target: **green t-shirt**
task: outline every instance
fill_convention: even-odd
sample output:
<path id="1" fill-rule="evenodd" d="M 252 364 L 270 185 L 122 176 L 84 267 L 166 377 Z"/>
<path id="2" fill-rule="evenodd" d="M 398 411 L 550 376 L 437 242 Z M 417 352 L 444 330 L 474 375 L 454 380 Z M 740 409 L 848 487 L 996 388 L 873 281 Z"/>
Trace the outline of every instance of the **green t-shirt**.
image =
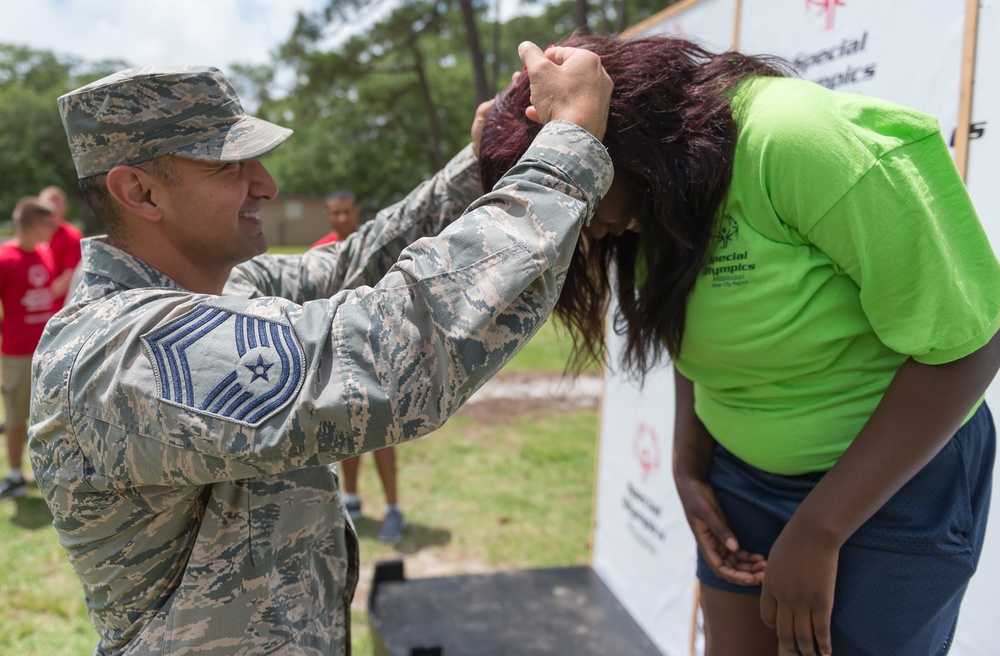
<path id="1" fill-rule="evenodd" d="M 689 298 L 682 350 L 676 367 L 695 383 L 696 413 L 719 443 L 746 462 L 774 473 L 793 474 L 829 469 L 849 445 L 877 405 L 896 370 L 908 356 L 922 363 L 937 364 L 957 360 L 984 345 L 1000 327 L 1000 267 L 933 117 L 882 100 L 830 91 L 802 79 L 753 79 L 742 84 L 732 104 L 739 132 L 731 187 L 717 223 L 709 258 Z"/>

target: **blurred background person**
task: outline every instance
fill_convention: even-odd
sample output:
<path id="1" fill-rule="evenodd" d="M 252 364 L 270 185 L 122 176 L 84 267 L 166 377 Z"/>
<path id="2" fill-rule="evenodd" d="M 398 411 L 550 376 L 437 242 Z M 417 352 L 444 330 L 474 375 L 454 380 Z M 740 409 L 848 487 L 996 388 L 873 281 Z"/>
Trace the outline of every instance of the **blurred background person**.
<path id="1" fill-rule="evenodd" d="M 360 224 L 361 211 L 352 192 L 343 190 L 336 190 L 329 193 L 325 198 L 324 215 L 332 231 L 314 243 L 313 247 L 341 240 L 357 231 Z"/>
<path id="2" fill-rule="evenodd" d="M 56 224 L 55 230 L 49 243 L 56 264 L 57 276 L 52 285 L 53 294 L 55 298 L 56 310 L 62 307 L 69 292 L 74 273 L 81 259 L 81 246 L 82 232 L 64 218 L 67 209 L 66 194 L 60 187 L 52 185 L 44 188 L 39 194 L 39 198 L 53 207 Z"/>
<path id="3" fill-rule="evenodd" d="M 10 472 L 0 483 L 0 499 L 22 497 L 28 488 L 22 467 L 26 443 L 31 385 L 31 360 L 47 321 L 57 311 L 51 286 L 57 274 L 54 255 L 48 244 L 56 228 L 56 217 L 51 205 L 37 197 L 31 196 L 20 199 L 13 212 L 14 238 L 0 245 L 0 295 L 4 316 L 0 333 L 0 377 L 6 415 L 5 434 Z"/>

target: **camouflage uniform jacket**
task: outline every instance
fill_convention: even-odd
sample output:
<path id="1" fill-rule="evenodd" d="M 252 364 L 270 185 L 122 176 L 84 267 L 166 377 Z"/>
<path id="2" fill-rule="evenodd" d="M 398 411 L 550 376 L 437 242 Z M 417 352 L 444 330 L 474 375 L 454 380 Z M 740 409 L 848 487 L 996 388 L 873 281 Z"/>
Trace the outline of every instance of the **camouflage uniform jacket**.
<path id="1" fill-rule="evenodd" d="M 224 296 L 193 294 L 137 259 L 98 240 L 84 241 L 84 282 L 69 305 L 49 323 L 35 359 L 30 450 L 34 470 L 71 563 L 83 583 L 89 612 L 101 640 L 94 654 L 341 654 L 349 652 L 349 606 L 357 578 L 357 544 L 337 490 L 335 461 L 432 432 L 520 348 L 548 316 L 560 290 L 580 229 L 609 187 L 613 170 L 602 145 L 571 123 L 553 122 L 545 127 L 525 157 L 498 185 L 437 237 L 414 240 L 441 227 L 455 211 L 456 196 L 469 196 L 475 174 L 468 155 L 394 207 L 346 240 L 297 256 L 261 256 L 237 268 Z M 420 225 L 429 214 L 441 225 Z"/>

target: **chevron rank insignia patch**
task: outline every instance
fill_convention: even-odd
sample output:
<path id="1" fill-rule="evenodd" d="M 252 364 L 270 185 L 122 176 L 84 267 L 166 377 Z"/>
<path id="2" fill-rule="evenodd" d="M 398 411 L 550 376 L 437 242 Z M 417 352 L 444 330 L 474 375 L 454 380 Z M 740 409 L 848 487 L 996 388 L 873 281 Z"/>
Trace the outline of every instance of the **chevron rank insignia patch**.
<path id="1" fill-rule="evenodd" d="M 145 349 L 154 369 L 160 398 L 172 404 L 251 426 L 258 425 L 274 414 L 296 396 L 304 377 L 304 358 L 302 348 L 288 326 L 277 322 L 243 315 L 208 306 L 203 306 L 167 326 L 142 336 Z"/>

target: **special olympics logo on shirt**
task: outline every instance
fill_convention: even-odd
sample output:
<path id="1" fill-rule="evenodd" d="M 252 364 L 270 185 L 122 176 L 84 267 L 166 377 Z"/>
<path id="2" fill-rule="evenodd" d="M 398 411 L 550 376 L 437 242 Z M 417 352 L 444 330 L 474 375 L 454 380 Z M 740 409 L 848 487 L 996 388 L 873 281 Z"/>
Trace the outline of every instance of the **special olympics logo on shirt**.
<path id="1" fill-rule="evenodd" d="M 835 13 L 837 8 L 841 8 L 846 6 L 845 0 L 805 0 L 806 8 L 807 12 L 811 8 L 816 8 L 816 15 L 825 18 L 824 30 L 832 30 L 835 22 Z"/>
<path id="2" fill-rule="evenodd" d="M 739 226 L 730 214 L 726 214 L 718 220 L 713 228 L 712 237 L 718 244 L 720 249 L 726 249 L 739 235 Z"/>
<path id="3" fill-rule="evenodd" d="M 49 282 L 49 271 L 42 265 L 36 264 L 30 266 L 27 273 L 27 277 L 30 285 L 36 288 L 46 286 Z"/>
<path id="4" fill-rule="evenodd" d="M 657 434 L 652 427 L 644 423 L 640 423 L 633 436 L 633 452 L 639 464 L 642 474 L 642 481 L 646 482 L 650 474 L 659 469 L 662 461 L 661 451 Z"/>

